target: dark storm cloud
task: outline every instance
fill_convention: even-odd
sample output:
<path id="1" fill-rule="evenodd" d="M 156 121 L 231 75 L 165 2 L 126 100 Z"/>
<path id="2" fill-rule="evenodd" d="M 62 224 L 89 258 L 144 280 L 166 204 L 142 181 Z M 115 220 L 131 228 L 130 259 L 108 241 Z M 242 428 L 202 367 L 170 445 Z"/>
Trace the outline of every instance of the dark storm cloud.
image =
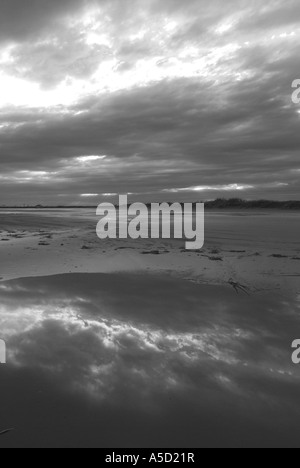
<path id="1" fill-rule="evenodd" d="M 264 7 L 259 11 L 252 10 L 249 15 L 244 18 L 240 21 L 239 28 L 243 31 L 248 31 L 253 32 L 253 30 L 261 31 L 263 27 L 268 29 L 266 30 L 271 30 L 280 27 L 287 27 L 299 24 L 300 10 L 300 5 L 298 0 L 289 0 L 285 2 L 279 0 L 265 3 Z"/>
<path id="2" fill-rule="evenodd" d="M 17 40 L 17 41 L 36 36 L 42 28 L 53 27 L 53 23 L 63 16 L 71 12 L 78 7 L 85 3 L 83 0 L 52 0 L 50 1 L 44 0 L 15 0 L 1 0 L 0 11 L 0 38 L 2 41 Z"/>
<path id="3" fill-rule="evenodd" d="M 53 90 L 65 80 L 92 80 L 92 84 L 102 79 L 102 71 L 97 78 L 91 78 L 101 63 L 105 67 L 114 59 L 113 74 L 122 82 L 131 71 L 136 82 L 122 85 L 114 92 L 100 92 L 95 90 L 75 104 L 64 104 L 51 108 L 10 105 L 0 108 L 0 197 L 6 202 L 25 196 L 25 200 L 50 201 L 59 193 L 68 203 L 81 194 L 132 192 L 146 194 L 150 197 L 167 190 L 176 195 L 177 190 L 202 186 L 217 190 L 212 195 L 224 195 L 223 188 L 227 187 L 226 195 L 236 194 L 235 186 L 246 189 L 242 195 L 248 197 L 297 198 L 298 191 L 299 167 L 297 152 L 300 145 L 298 108 L 291 102 L 291 83 L 297 76 L 299 33 L 296 17 L 297 6 L 294 1 L 282 2 L 253 2 L 212 2 L 192 1 L 185 5 L 174 0 L 142 2 L 112 0 L 92 3 L 94 7 L 101 6 L 105 19 L 93 12 L 107 36 L 86 42 L 86 30 L 78 27 L 78 11 L 86 12 L 91 2 L 29 2 L 24 16 L 15 1 L 3 3 L 0 24 L 7 20 L 1 31 L 0 36 L 14 42 L 11 58 L 0 69 L 14 77 L 38 83 L 45 90 Z M 139 77 L 138 63 L 148 60 L 150 73 L 154 79 L 144 83 L 146 74 Z M 103 159 L 82 164 L 76 157 L 92 155 L 107 156 Z M 165 17 L 168 21 L 165 32 L 155 29 Z M 202 196 L 211 198 L 212 192 L 203 190 Z M 190 69 L 196 59 L 201 59 L 196 69 Z"/>
<path id="4" fill-rule="evenodd" d="M 29 171 L 59 171 L 48 180 L 56 191 L 61 178 L 60 190 L 76 187 L 82 193 L 99 193 L 99 187 L 103 187 L 103 192 L 117 192 L 121 186 L 128 191 L 158 190 L 196 185 L 217 185 L 239 183 L 292 182 L 297 179 L 290 169 L 298 169 L 298 152 L 300 137 L 297 131 L 298 116 L 282 108 L 284 102 L 264 83 L 248 82 L 246 88 L 241 84 L 223 98 L 223 104 L 216 99 L 217 87 L 212 84 L 202 86 L 196 81 L 179 80 L 112 96 L 100 100 L 97 104 L 85 103 L 84 109 L 88 106 L 89 112 L 73 116 L 44 115 L 44 121 L 36 123 L 32 114 L 24 115 L 28 120 L 24 125 L 5 135 L 2 141 L 1 160 L 2 174 L 24 168 Z M 79 168 L 74 164 L 74 157 L 93 154 L 110 156 L 110 162 L 101 161 Z"/>

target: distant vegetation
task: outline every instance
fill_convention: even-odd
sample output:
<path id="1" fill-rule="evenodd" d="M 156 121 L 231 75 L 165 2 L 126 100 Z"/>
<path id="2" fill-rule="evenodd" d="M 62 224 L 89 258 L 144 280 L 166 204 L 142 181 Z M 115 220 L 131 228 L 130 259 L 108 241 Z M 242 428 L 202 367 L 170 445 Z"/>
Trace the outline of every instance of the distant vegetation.
<path id="1" fill-rule="evenodd" d="M 205 202 L 206 209 L 270 209 L 293 210 L 300 210 L 300 201 L 283 201 L 261 200 L 245 200 L 237 198 L 227 199 L 220 198 L 215 200 Z M 96 205 L 82 206 L 84 205 L 74 206 L 48 206 L 44 205 L 28 206 L 10 206 L 2 205 L 0 208 L 19 209 L 88 209 L 96 209 Z M 150 203 L 146 205 L 150 208 Z M 170 204 L 174 203 L 169 201 Z"/>
<path id="2" fill-rule="evenodd" d="M 232 209 L 236 208 L 243 209 L 273 209 L 296 210 L 300 210 L 300 201 L 281 201 L 259 200 L 254 200 L 248 201 L 237 198 L 233 199 L 218 199 L 211 201 L 205 203 L 206 208 L 211 209 L 217 208 L 218 209 Z"/>
<path id="3" fill-rule="evenodd" d="M 220 198 L 212 201 L 199 201 L 205 203 L 205 209 L 245 209 L 243 210 L 252 209 L 269 209 L 292 210 L 300 210 L 300 201 L 281 201 L 259 200 L 252 200 L 248 201 L 241 199 L 237 198 L 229 199 L 224 199 Z M 180 203 L 183 207 L 184 203 Z M 150 207 L 150 203 L 146 206 Z M 194 206 L 196 203 L 194 201 Z M 173 202 L 169 202 L 170 204 Z"/>

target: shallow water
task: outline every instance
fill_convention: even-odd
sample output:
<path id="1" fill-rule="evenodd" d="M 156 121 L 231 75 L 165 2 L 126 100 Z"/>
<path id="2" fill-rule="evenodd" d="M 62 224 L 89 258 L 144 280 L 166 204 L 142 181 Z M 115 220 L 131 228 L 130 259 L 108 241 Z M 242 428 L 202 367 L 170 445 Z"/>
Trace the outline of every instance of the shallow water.
<path id="1" fill-rule="evenodd" d="M 229 287 L 200 285 L 165 276 L 133 275 L 74 274 L 42 278 L 29 278 L 0 284 L 0 337 L 7 342 L 8 364 L 0 366 L 0 430 L 14 426 L 14 431 L 0 438 L 0 447 L 140 447 L 299 446 L 300 412 L 300 368 L 291 363 L 291 342 L 300 336 L 300 298 L 286 298 L 273 291 L 251 295 L 239 294 Z"/>

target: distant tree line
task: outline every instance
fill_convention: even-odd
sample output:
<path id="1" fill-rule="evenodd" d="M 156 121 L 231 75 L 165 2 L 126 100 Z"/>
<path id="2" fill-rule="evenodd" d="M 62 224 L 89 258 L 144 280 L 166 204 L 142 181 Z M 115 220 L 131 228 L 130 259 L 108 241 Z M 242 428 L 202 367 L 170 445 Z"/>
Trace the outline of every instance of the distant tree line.
<path id="1" fill-rule="evenodd" d="M 210 201 L 198 201 L 205 203 L 205 208 L 208 209 L 270 209 L 293 210 L 300 210 L 300 201 L 287 201 L 257 200 L 244 200 L 239 198 L 235 198 L 227 199 L 220 198 Z M 45 205 L 27 206 L 14 206 L 0 205 L 0 208 L 21 209 L 96 209 L 96 205 L 89 205 L 85 206 L 81 205 L 75 206 L 49 206 Z M 147 206 L 149 207 L 152 205 L 148 202 Z M 184 203 L 180 203 L 180 205 L 184 206 Z M 171 204 L 177 202 L 168 202 Z M 194 206 L 195 204 L 198 202 L 194 202 Z"/>
<path id="2" fill-rule="evenodd" d="M 259 200 L 245 200 L 237 198 L 229 199 L 224 199 L 220 198 L 213 201 L 209 201 L 205 203 L 205 208 L 217 208 L 222 209 L 231 208 L 254 209 L 275 209 L 296 210 L 300 210 L 300 201 L 283 201 Z"/>
<path id="3" fill-rule="evenodd" d="M 210 201 L 199 201 L 205 203 L 205 209 L 270 209 L 293 210 L 300 210 L 300 201 L 285 201 L 259 200 L 244 200 L 239 198 L 235 198 L 227 199 L 220 198 Z M 183 207 L 184 203 L 179 203 Z M 192 204 L 195 205 L 196 201 Z M 171 204 L 173 202 L 168 202 Z M 150 204 L 147 205 L 150 207 Z"/>

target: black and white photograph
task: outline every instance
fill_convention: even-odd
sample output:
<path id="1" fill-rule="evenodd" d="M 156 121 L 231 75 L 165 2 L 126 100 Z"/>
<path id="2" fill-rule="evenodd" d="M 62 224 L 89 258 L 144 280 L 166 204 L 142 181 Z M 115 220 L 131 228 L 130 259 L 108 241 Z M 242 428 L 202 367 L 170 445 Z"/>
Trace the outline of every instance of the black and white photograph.
<path id="1" fill-rule="evenodd" d="M 101 448 L 100 461 L 107 464 L 152 465 L 161 462 L 199 464 L 202 448 L 300 448 L 300 0 L 0 0 L 0 448 Z"/>

